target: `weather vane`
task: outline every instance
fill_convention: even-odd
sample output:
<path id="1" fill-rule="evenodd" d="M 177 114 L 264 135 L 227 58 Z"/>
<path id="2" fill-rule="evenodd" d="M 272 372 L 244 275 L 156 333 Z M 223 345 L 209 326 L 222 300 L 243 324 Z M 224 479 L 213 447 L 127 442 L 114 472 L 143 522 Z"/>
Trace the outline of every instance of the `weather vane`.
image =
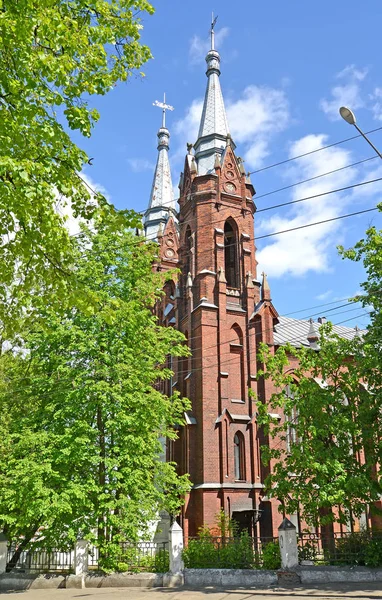
<path id="1" fill-rule="evenodd" d="M 163 102 L 161 102 L 157 100 L 152 105 L 157 107 L 162 108 L 162 127 L 165 128 L 165 116 L 166 110 L 174 111 L 174 107 L 168 104 L 166 104 L 166 96 L 164 92 L 164 95 Z"/>
<path id="2" fill-rule="evenodd" d="M 216 22 L 217 22 L 218 17 L 217 15 L 214 19 L 214 14 L 212 13 L 211 23 L 211 27 L 210 31 L 211 35 L 211 49 L 214 50 L 214 30 Z"/>

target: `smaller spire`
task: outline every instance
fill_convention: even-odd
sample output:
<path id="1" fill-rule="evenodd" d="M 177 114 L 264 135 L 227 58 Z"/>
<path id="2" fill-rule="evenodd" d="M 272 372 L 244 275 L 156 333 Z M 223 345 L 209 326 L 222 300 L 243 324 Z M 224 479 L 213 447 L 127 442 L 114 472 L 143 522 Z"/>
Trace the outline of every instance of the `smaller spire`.
<path id="1" fill-rule="evenodd" d="M 262 282 L 261 299 L 264 300 L 271 300 L 271 296 L 269 284 L 267 279 L 267 275 L 264 271 L 262 274 Z"/>
<path id="2" fill-rule="evenodd" d="M 246 285 L 247 289 L 250 288 L 254 288 L 253 279 L 252 273 L 249 271 L 246 276 Z"/>
<path id="3" fill-rule="evenodd" d="M 223 267 L 220 267 L 218 273 L 218 278 L 217 276 L 218 282 L 223 283 L 227 283 L 225 275 L 225 271 L 224 271 Z"/>
<path id="4" fill-rule="evenodd" d="M 307 339 L 311 348 L 316 350 L 317 349 L 318 349 L 317 341 L 319 340 L 319 337 L 316 331 L 314 326 L 314 322 L 312 318 L 310 318 L 309 321 L 310 325 L 309 326 L 309 330 L 307 335 Z"/>
<path id="5" fill-rule="evenodd" d="M 192 288 L 193 285 L 192 280 L 191 273 L 189 272 L 187 277 L 186 288 Z"/>
<path id="6" fill-rule="evenodd" d="M 355 337 L 362 338 L 361 330 L 359 328 L 357 324 L 354 328 L 355 333 Z"/>
<path id="7" fill-rule="evenodd" d="M 162 124 L 157 133 L 158 143 L 157 147 L 158 151 L 157 161 L 154 174 L 149 204 L 149 206 L 145 214 L 144 223 L 146 236 L 151 239 L 157 238 L 159 233 L 159 224 L 164 225 L 170 216 L 176 217 L 176 209 L 168 154 L 169 148 L 170 133 L 166 126 L 165 118 L 166 116 L 166 110 L 174 110 L 174 108 L 165 102 L 166 98 L 164 93 L 164 101 L 160 102 L 156 100 L 153 105 L 162 109 Z"/>

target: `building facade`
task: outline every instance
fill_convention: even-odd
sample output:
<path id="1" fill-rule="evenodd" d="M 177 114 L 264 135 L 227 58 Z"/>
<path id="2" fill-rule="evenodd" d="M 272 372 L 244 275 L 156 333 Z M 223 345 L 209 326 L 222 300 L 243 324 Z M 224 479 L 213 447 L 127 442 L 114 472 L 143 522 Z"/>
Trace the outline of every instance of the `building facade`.
<path id="1" fill-rule="evenodd" d="M 203 524 L 213 525 L 218 512 L 222 509 L 252 534 L 268 537 L 275 535 L 281 519 L 276 500 L 271 500 L 264 495 L 264 480 L 268 472 L 261 460 L 261 446 L 270 442 L 257 425 L 252 391 L 257 398 L 265 402 L 272 392 L 269 381 L 257 381 L 259 343 L 264 342 L 272 349 L 288 341 L 308 346 L 315 343 L 315 329 L 313 323 L 280 317 L 272 303 L 270 288 L 265 274 L 258 275 L 255 242 L 255 189 L 243 166 L 230 133 L 220 83 L 220 57 L 214 46 L 214 36 L 211 32 L 211 49 L 207 55 L 207 84 L 198 137 L 193 145 L 189 144 L 179 185 L 179 207 L 177 211 L 172 191 L 169 158 L 169 131 L 163 124 L 158 133 L 158 158 L 149 206 L 145 216 L 146 237 L 159 241 L 160 259 L 156 268 L 166 270 L 176 267 L 181 271 L 178 280 L 166 284 L 166 293 L 158 313 L 162 323 L 176 327 L 185 334 L 192 355 L 172 365 L 175 375 L 170 384 L 191 400 L 192 408 L 185 416 L 186 424 L 179 432 L 179 439 L 167 447 L 167 459 L 176 461 L 180 474 L 189 473 L 193 487 L 183 509 L 181 520 L 186 536 L 194 536 Z"/>

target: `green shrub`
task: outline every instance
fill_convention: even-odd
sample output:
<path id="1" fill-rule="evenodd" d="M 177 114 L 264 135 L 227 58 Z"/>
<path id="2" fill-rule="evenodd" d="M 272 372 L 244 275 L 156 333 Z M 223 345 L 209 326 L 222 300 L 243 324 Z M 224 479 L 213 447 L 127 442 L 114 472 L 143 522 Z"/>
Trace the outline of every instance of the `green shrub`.
<path id="1" fill-rule="evenodd" d="M 279 543 L 277 542 L 269 542 L 263 547 L 262 554 L 262 566 L 264 569 L 275 570 L 281 568 L 281 557 Z"/>

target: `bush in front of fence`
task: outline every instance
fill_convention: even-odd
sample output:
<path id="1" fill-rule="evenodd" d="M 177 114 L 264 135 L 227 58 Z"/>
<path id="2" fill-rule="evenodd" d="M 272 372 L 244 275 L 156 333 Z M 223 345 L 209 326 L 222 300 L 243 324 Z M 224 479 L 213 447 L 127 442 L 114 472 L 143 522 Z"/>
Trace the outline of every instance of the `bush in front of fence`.
<path id="1" fill-rule="evenodd" d="M 280 551 L 278 543 L 272 542 L 263 545 L 249 536 L 247 532 L 242 532 L 239 536 L 231 537 L 213 537 L 207 527 L 200 531 L 198 538 L 189 540 L 187 546 L 183 552 L 183 560 L 186 568 L 202 569 L 207 568 L 238 569 L 278 569 L 281 565 Z"/>
<path id="2" fill-rule="evenodd" d="M 374 567 L 378 567 L 382 566 L 382 533 L 375 533 L 364 531 L 359 532 L 347 533 L 341 536 L 323 537 L 313 534 L 301 543 L 301 541 L 298 549 L 299 557 L 299 562 L 309 561 L 315 565 L 344 565 Z"/>
<path id="3" fill-rule="evenodd" d="M 382 535 L 374 536 L 366 532 L 357 532 L 336 540 L 334 552 L 334 557 L 329 548 L 328 555 L 329 560 L 334 560 L 338 564 L 361 565 L 359 566 L 375 567 L 382 566 Z"/>
<path id="4" fill-rule="evenodd" d="M 137 548 L 132 548 L 125 551 L 123 555 L 119 557 L 116 568 L 117 572 L 128 572 L 137 573 L 141 572 L 160 573 L 165 573 L 169 571 L 169 554 L 168 550 L 160 549 L 155 555 L 147 554 L 141 554 Z"/>

